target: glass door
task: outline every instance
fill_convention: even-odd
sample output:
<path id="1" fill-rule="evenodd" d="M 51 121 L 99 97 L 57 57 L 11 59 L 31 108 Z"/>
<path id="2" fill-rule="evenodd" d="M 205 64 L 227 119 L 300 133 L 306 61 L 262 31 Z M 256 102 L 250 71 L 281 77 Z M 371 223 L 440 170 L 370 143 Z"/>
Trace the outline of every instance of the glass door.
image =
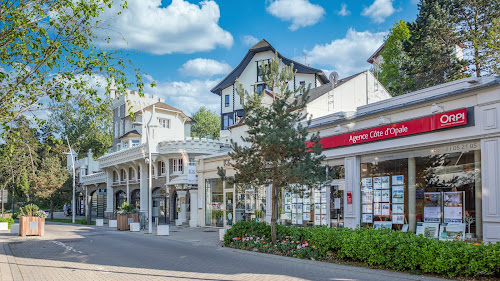
<path id="1" fill-rule="evenodd" d="M 233 210 L 234 202 L 234 192 L 230 191 L 231 192 L 225 192 L 225 227 L 229 227 L 233 225 L 234 221 L 234 208 Z"/>
<path id="2" fill-rule="evenodd" d="M 330 223 L 331 227 L 343 227 L 344 223 L 344 197 L 345 185 L 343 181 L 334 181 L 330 188 Z"/>

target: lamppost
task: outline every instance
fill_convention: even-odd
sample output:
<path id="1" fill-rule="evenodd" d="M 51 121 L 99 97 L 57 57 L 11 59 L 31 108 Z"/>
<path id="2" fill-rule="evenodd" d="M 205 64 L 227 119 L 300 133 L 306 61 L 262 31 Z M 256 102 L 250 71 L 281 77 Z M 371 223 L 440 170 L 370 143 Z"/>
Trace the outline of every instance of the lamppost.
<path id="1" fill-rule="evenodd" d="M 153 104 L 152 109 L 151 117 L 147 125 L 142 122 L 134 122 L 131 124 L 138 126 L 144 126 L 146 130 L 146 141 L 148 152 L 148 158 L 145 160 L 148 164 L 148 233 L 152 233 L 152 176 L 152 164 L 151 145 L 150 132 L 150 128 L 157 127 L 156 124 L 152 123 L 153 121 L 155 111 L 155 107 Z M 141 110 L 142 112 L 142 118 L 145 118 L 144 113 L 144 106 Z"/>
<path id="2" fill-rule="evenodd" d="M 74 162 L 73 151 L 70 146 L 68 138 L 66 136 L 67 143 L 69 148 L 69 152 L 65 152 L 62 154 L 71 155 L 72 171 L 73 176 L 72 189 L 72 198 L 71 202 L 72 218 L 72 222 L 74 225 L 75 221 L 75 169 Z"/>

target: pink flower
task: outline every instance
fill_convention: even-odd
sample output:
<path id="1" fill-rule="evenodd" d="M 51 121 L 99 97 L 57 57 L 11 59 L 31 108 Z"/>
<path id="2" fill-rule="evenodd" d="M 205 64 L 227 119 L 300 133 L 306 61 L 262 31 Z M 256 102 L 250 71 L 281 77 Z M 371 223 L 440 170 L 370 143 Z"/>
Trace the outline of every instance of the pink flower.
<path id="1" fill-rule="evenodd" d="M 297 249 L 301 249 L 301 246 L 299 245 L 297 245 Z"/>

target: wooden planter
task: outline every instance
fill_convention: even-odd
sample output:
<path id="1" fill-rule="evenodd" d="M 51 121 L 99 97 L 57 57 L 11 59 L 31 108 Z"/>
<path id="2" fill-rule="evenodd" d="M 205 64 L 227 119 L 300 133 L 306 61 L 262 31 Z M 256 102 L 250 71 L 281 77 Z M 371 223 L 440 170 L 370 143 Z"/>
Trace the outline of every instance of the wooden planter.
<path id="1" fill-rule="evenodd" d="M 117 230 L 130 230 L 129 219 L 132 219 L 131 222 L 139 222 L 139 214 L 129 214 L 123 215 L 117 214 Z"/>
<path id="2" fill-rule="evenodd" d="M 19 219 L 19 235 L 23 237 L 27 236 L 28 235 L 34 235 L 43 236 L 44 234 L 45 219 L 46 218 L 21 216 Z"/>

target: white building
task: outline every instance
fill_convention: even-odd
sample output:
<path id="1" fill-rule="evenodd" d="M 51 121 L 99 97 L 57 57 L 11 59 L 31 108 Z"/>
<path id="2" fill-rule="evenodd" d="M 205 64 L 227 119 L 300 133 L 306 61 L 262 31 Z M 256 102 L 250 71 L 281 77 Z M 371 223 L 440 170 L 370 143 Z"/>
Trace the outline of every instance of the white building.
<path id="1" fill-rule="evenodd" d="M 222 226 L 227 227 L 240 220 L 270 220 L 270 208 L 266 208 L 266 192 L 264 187 L 253 188 L 242 192 L 220 180 L 216 168 L 221 167 L 227 170 L 227 175 L 231 176 L 235 172 L 227 165 L 229 157 L 226 151 L 218 154 L 198 157 L 197 165 L 199 196 L 203 200 L 198 213 L 198 224 L 202 226 Z M 306 87 L 310 86 L 308 103 L 305 110 L 309 117 L 314 118 L 334 114 L 338 116 L 350 116 L 360 106 L 390 98 L 389 94 L 381 84 L 376 80 L 371 72 L 365 71 L 339 80 L 337 73 L 332 73 L 329 80 L 322 71 L 291 60 L 277 53 L 285 66 L 293 64 L 297 74 L 293 81 L 289 81 L 289 87 L 296 89 L 302 85 Z M 221 141 L 228 143 L 230 139 L 241 143 L 241 136 L 245 135 L 247 126 L 241 121 L 245 114 L 239 96 L 236 92 L 236 81 L 242 84 L 246 91 L 251 92 L 255 89 L 268 95 L 263 97 L 263 103 L 270 103 L 272 100 L 258 72 L 257 65 L 267 63 L 275 57 L 276 49 L 269 44 L 266 40 L 262 40 L 250 49 L 237 67 L 212 89 L 213 93 L 220 96 L 221 106 Z M 247 203 L 254 207 L 246 209 Z"/>
<path id="2" fill-rule="evenodd" d="M 194 161 L 196 156 L 218 153 L 224 145 L 216 140 L 190 138 L 190 130 L 193 120 L 180 110 L 166 104 L 155 96 L 147 96 L 141 97 L 132 90 L 127 96 L 120 96 L 114 97 L 112 105 L 113 113 L 113 144 L 108 153 L 94 161 L 90 151 L 88 157 L 77 161 L 85 164 L 77 165 L 77 169 L 81 175 L 79 182 L 88 197 L 87 201 L 93 216 L 102 217 L 113 217 L 116 210 L 124 201 L 134 204 L 141 213 L 148 214 L 148 208 L 152 208 L 153 222 L 164 223 L 188 224 L 193 227 L 197 227 L 197 212 L 189 212 L 197 209 L 198 196 L 197 178 Z M 148 206 L 148 170 L 149 150 L 152 158 L 152 206 Z M 135 116 L 134 121 L 128 112 L 133 112 Z"/>

